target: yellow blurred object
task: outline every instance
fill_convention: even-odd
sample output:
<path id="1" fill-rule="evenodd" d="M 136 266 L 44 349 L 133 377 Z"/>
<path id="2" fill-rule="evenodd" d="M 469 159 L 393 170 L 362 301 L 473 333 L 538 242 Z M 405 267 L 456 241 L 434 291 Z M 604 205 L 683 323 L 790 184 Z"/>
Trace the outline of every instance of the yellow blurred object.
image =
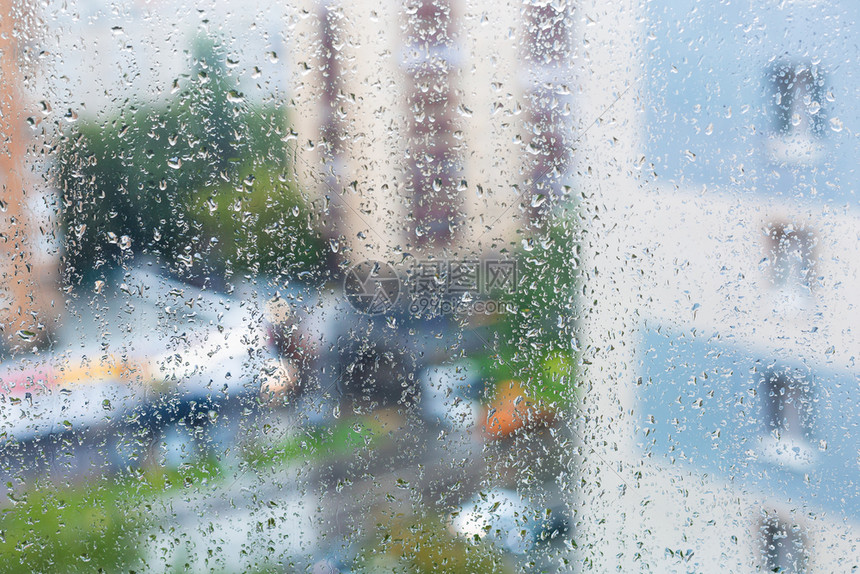
<path id="1" fill-rule="evenodd" d="M 107 382 L 122 382 L 127 383 L 157 385 L 160 381 L 153 379 L 153 372 L 145 361 L 123 359 L 110 355 L 106 355 L 93 361 L 82 357 L 79 362 L 67 359 L 58 362 L 49 359 L 23 367 L 19 365 L 12 365 L 0 372 L 0 393 L 12 396 L 22 396 L 28 393 L 37 394 L 50 394 L 58 389 L 73 389 L 79 386 L 92 386 Z"/>
<path id="2" fill-rule="evenodd" d="M 108 357 L 93 364 L 82 364 L 78 366 L 60 367 L 57 378 L 62 386 L 81 384 L 91 384 L 96 381 L 109 380 L 128 380 L 135 376 L 142 381 L 146 381 L 151 375 L 149 366 L 142 361 L 118 360 L 112 357 Z"/>

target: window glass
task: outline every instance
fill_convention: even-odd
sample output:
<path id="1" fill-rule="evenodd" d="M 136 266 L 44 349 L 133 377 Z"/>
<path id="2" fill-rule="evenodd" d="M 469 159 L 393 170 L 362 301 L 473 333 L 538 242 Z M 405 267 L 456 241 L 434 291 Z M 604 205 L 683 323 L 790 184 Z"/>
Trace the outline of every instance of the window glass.
<path id="1" fill-rule="evenodd" d="M 712 3 L 695 0 L 450 0 L 364 1 L 71 0 L 60 3 L 0 0 L 0 564 L 0 572 L 477 572 L 844 572 L 856 568 L 860 522 L 857 337 L 859 115 L 853 101 L 860 78 L 854 36 L 860 9 L 850 2 Z"/>

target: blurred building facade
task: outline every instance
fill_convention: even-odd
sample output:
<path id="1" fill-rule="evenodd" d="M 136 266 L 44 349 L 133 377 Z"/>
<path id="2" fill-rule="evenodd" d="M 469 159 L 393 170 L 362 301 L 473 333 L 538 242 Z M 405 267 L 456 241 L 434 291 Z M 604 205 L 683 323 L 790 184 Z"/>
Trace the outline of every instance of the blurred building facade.
<path id="1" fill-rule="evenodd" d="M 38 18 L 33 7 L 23 6 L 10 0 L 4 0 L 0 5 L 0 130 L 4 142 L 0 151 L 0 184 L 2 188 L 0 211 L 0 316 L 1 337 L 7 349 L 29 348 L 34 344 L 45 340 L 56 327 L 55 322 L 62 305 L 58 287 L 59 271 L 58 237 L 51 223 L 56 201 L 46 180 L 40 158 L 44 158 L 44 150 L 40 149 L 39 124 L 52 110 L 47 102 L 40 103 L 32 96 L 33 77 L 38 71 L 38 57 L 32 40 L 39 33 Z"/>
<path id="2" fill-rule="evenodd" d="M 855 568 L 860 530 L 860 495 L 855 482 L 860 442 L 854 429 L 860 395 L 857 389 L 857 277 L 860 267 L 856 246 L 860 224 L 856 195 L 859 115 L 853 103 L 860 68 L 845 55 L 853 53 L 849 32 L 860 16 L 853 4 L 717 7 L 692 1 L 584 6 L 588 21 L 581 33 L 593 52 L 584 58 L 586 95 L 604 89 L 604 102 L 580 100 L 592 118 L 603 117 L 580 148 L 577 162 L 598 176 L 580 186 L 600 201 L 589 201 L 588 268 L 600 271 L 586 280 L 584 361 L 592 391 L 583 406 L 586 449 L 581 472 L 582 560 L 632 572 L 647 564 L 654 572 L 723 571 L 837 572 Z M 627 40 L 617 38 L 617 29 L 637 31 Z"/>
<path id="3" fill-rule="evenodd" d="M 570 84 L 571 9 L 567 4 L 502 2 L 493 4 L 420 0 L 403 4 L 307 0 L 285 7 L 254 0 L 240 10 L 229 3 L 198 3 L 179 7 L 173 26 L 162 26 L 161 3 L 135 3 L 109 10 L 100 0 L 87 0 L 66 8 L 46 7 L 44 16 L 60 34 L 44 43 L 50 54 L 35 90 L 52 95 L 56 109 L 69 109 L 84 119 L 106 120 L 118 110 L 118 94 L 143 102 L 164 100 L 171 91 L 172 81 L 186 73 L 193 39 L 203 33 L 217 38 L 230 29 L 220 48 L 239 64 L 227 72 L 236 78 L 247 100 L 282 101 L 290 116 L 290 137 L 296 142 L 295 165 L 301 189 L 313 200 L 331 244 L 345 262 L 372 259 L 401 261 L 404 254 L 448 253 L 453 258 L 509 252 L 521 243 L 526 227 L 554 203 L 551 198 L 571 193 L 563 182 L 570 160 L 574 89 Z"/>
<path id="4" fill-rule="evenodd" d="M 569 143 L 564 139 L 572 114 L 569 83 L 570 21 L 565 6 L 506 2 L 489 5 L 437 0 L 418 0 L 402 4 L 328 1 L 305 2 L 293 42 L 295 49 L 293 80 L 301 175 L 304 185 L 325 196 L 348 260 L 378 259 L 399 262 L 405 254 L 490 255 L 517 245 L 531 217 L 529 203 L 544 188 L 558 188 L 568 165 Z"/>

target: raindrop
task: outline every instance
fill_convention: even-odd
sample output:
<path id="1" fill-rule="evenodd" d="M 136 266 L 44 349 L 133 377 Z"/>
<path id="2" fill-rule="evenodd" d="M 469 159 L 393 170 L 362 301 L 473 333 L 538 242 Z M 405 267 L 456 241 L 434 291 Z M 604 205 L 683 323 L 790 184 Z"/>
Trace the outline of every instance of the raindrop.
<path id="1" fill-rule="evenodd" d="M 840 133 L 843 129 L 843 122 L 838 118 L 834 117 L 829 120 L 830 128 L 833 132 Z"/>
<path id="2" fill-rule="evenodd" d="M 32 341 L 36 335 L 33 331 L 27 330 L 22 329 L 17 331 L 17 336 L 21 339 L 25 341 Z"/>

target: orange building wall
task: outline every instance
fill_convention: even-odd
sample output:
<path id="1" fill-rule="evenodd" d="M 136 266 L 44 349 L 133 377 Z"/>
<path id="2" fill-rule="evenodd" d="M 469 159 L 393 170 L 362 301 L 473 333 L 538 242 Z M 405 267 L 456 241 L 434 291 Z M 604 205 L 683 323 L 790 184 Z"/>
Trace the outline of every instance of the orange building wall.
<path id="1" fill-rule="evenodd" d="M 8 0 L 0 0 L 0 143 L 0 267 L 0 340 L 7 350 L 26 349 L 46 339 L 62 305 L 57 284 L 58 264 L 56 255 L 42 254 L 44 242 L 40 236 L 51 232 L 47 223 L 38 220 L 33 208 L 45 193 L 44 184 L 32 170 L 28 160 L 28 147 L 35 141 L 25 121 L 34 105 L 27 97 L 22 85 L 23 74 L 21 37 L 25 37 L 20 26 L 26 19 L 19 3 Z"/>

